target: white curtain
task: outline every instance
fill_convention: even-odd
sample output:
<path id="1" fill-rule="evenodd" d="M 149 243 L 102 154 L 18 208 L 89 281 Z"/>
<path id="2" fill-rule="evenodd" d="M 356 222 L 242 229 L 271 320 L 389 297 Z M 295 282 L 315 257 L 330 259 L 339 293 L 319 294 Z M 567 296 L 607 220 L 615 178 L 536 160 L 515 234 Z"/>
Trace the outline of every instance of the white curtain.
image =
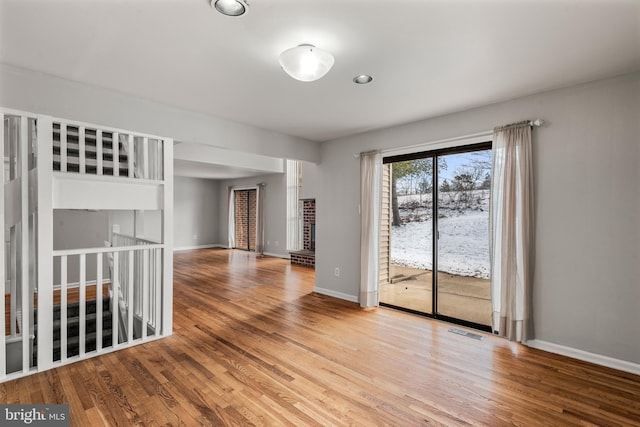
<path id="1" fill-rule="evenodd" d="M 381 204 L 382 170 L 382 160 L 380 151 L 374 151 L 360 154 L 361 193 L 360 201 L 361 209 L 361 256 L 360 303 L 361 307 L 370 307 L 378 305 L 379 283 L 379 239 Z"/>
<path id="2" fill-rule="evenodd" d="M 493 165 L 490 207 L 490 244 L 493 327 L 494 331 L 512 341 L 525 342 L 533 338 L 531 302 L 533 271 L 533 246 L 534 232 L 531 127 L 527 121 L 494 129 L 493 142 Z"/>
<path id="3" fill-rule="evenodd" d="M 228 212 L 229 210 L 228 219 L 228 247 L 231 249 L 235 247 L 235 195 L 233 187 L 229 185 L 228 190 Z"/>
<path id="4" fill-rule="evenodd" d="M 264 255 L 264 206 L 265 184 L 260 182 L 257 186 L 256 197 L 256 245 L 255 250 L 257 254 Z"/>

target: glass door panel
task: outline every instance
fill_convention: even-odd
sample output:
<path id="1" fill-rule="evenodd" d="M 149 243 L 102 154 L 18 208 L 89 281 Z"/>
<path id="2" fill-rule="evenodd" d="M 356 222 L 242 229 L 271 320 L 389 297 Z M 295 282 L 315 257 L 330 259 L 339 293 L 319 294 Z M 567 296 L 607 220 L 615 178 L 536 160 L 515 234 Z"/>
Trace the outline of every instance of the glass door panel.
<path id="1" fill-rule="evenodd" d="M 388 248 L 389 252 L 389 278 L 380 284 L 380 303 L 428 314 L 433 314 L 432 274 L 433 265 L 433 201 L 432 194 L 433 172 L 433 158 L 424 158 L 415 160 L 396 162 L 391 164 L 390 193 L 389 201 L 386 205 L 388 221 L 391 222 Z"/>
<path id="2" fill-rule="evenodd" d="M 448 155 L 438 157 L 437 183 L 437 263 L 437 306 L 436 315 L 487 326 L 491 325 L 491 304 L 489 270 L 489 203 L 491 174 L 491 149 Z"/>

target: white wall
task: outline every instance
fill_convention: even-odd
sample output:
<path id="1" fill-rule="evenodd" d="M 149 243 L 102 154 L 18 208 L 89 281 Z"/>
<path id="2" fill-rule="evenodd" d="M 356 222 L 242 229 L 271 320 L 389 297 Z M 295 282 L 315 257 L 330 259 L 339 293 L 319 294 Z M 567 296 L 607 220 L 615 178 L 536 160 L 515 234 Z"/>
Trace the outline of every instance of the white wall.
<path id="1" fill-rule="evenodd" d="M 324 143 L 319 167 L 317 204 L 318 226 L 316 261 L 316 288 L 353 299 L 358 296 L 360 255 L 359 200 L 359 160 L 353 155 L 362 151 L 396 148 L 488 131 L 496 126 L 526 119 L 543 118 L 548 125 L 534 130 L 534 160 L 537 227 L 536 234 L 536 262 L 534 286 L 534 308 L 536 339 L 629 362 L 640 363 L 640 156 L 640 74 L 636 74 L 540 94 L 441 117 Z M 334 276 L 334 267 L 340 267 L 341 277 Z"/>
<path id="2" fill-rule="evenodd" d="M 174 249 L 181 249 L 215 245 L 218 241 L 218 206 L 219 198 L 217 181 L 204 179 L 181 177 L 174 177 Z M 161 211 L 146 211 L 137 213 L 138 223 L 137 235 L 155 241 L 161 242 L 161 228 L 162 220 Z M 120 210 L 118 211 L 109 211 L 110 228 L 112 224 L 118 224 L 122 234 L 133 235 L 134 229 L 134 210 Z"/>
<path id="3" fill-rule="evenodd" d="M 59 250 L 104 247 L 104 241 L 109 240 L 108 211 L 67 210 L 54 210 L 53 221 L 53 250 Z M 68 257 L 67 269 L 67 283 L 79 283 L 79 256 Z M 95 255 L 87 255 L 86 273 L 89 281 L 96 279 L 96 266 Z M 54 263 L 54 285 L 60 285 L 60 262 L 58 257 Z M 108 267 L 105 263 L 103 277 L 107 277 Z"/>
<path id="4" fill-rule="evenodd" d="M 259 183 L 265 183 L 264 208 L 264 244 L 264 253 L 272 255 L 288 257 L 286 249 L 286 174 L 282 173 L 234 180 L 224 180 L 219 182 L 219 212 L 218 233 L 220 245 L 228 246 L 228 186 L 255 186 Z"/>
<path id="5" fill-rule="evenodd" d="M 307 162 L 302 162 L 302 182 L 303 180 L 302 189 L 302 194 L 301 198 L 311 199 L 312 198 L 316 198 L 318 186 L 317 185 L 318 174 L 317 169 L 317 165 L 313 163 Z"/>
<path id="6" fill-rule="evenodd" d="M 244 152 L 249 152 L 279 158 L 289 158 L 314 162 L 319 161 L 320 148 L 318 143 L 208 115 L 184 110 L 116 92 L 0 63 L 0 106 L 63 118 L 157 135 L 180 141 L 198 143 Z"/>
<path id="7" fill-rule="evenodd" d="M 218 219 L 220 198 L 218 182 L 213 180 L 181 177 L 174 177 L 174 248 L 182 248 L 213 245 L 219 243 L 218 224 Z"/>

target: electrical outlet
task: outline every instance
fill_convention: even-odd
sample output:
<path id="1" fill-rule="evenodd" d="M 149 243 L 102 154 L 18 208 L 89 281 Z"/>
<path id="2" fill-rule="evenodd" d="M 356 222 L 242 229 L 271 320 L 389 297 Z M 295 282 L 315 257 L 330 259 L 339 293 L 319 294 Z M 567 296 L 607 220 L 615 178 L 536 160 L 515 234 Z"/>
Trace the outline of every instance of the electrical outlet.
<path id="1" fill-rule="evenodd" d="M 277 241 L 275 241 L 275 246 L 278 247 L 279 242 Z"/>
<path id="2" fill-rule="evenodd" d="M 340 268 L 336 267 L 334 271 L 334 275 L 337 277 L 341 276 L 340 275 Z"/>
<path id="3" fill-rule="evenodd" d="M 193 240 L 197 240 L 198 237 L 197 234 L 194 234 L 193 236 Z"/>
<path id="4" fill-rule="evenodd" d="M 267 246 L 271 245 L 270 244 L 270 242 L 268 239 L 267 241 Z"/>

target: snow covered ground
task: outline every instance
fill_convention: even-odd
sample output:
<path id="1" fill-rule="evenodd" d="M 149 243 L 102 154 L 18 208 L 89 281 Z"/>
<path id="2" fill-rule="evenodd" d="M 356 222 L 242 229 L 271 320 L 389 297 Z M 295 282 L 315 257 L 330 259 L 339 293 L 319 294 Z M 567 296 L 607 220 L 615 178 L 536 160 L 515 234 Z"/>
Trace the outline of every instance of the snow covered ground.
<path id="1" fill-rule="evenodd" d="M 453 203 L 441 203 L 442 207 L 439 214 L 439 254 L 438 258 L 439 270 L 452 274 L 487 279 L 489 278 L 488 201 L 488 191 L 478 191 L 472 206 L 462 209 L 456 209 Z M 432 222 L 429 208 L 419 207 L 415 209 L 401 209 L 401 216 L 406 224 L 392 228 L 391 246 L 391 259 L 392 263 L 410 267 L 432 270 Z M 400 206 L 406 206 L 418 196 L 400 196 L 399 201 Z"/>

